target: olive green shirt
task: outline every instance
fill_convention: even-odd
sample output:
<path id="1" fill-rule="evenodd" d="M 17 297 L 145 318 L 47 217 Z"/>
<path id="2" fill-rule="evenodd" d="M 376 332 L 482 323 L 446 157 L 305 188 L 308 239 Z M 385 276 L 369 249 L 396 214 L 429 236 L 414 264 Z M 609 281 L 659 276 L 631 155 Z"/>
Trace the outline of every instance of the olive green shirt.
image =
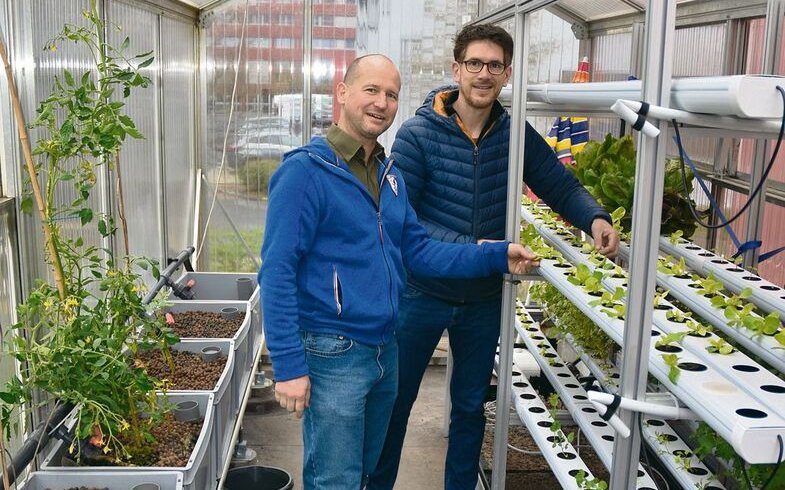
<path id="1" fill-rule="evenodd" d="M 366 188 L 371 195 L 377 207 L 379 203 L 380 185 L 378 179 L 379 162 L 384 160 L 384 148 L 377 142 L 372 157 L 367 165 L 365 163 L 365 153 L 362 145 L 335 124 L 333 124 L 327 132 L 326 137 L 327 142 L 340 158 L 344 160 L 348 165 L 351 172 Z"/>

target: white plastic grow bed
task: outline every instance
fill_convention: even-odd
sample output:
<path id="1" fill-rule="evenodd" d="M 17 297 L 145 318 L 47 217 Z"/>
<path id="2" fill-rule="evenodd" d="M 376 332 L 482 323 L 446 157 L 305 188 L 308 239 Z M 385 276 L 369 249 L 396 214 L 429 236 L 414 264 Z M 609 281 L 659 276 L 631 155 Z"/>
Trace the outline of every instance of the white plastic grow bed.
<path id="1" fill-rule="evenodd" d="M 53 471 L 61 473 L 74 474 L 90 473 L 102 478 L 106 477 L 107 481 L 114 475 L 131 473 L 145 476 L 166 473 L 177 472 L 182 474 L 182 490 L 206 490 L 215 487 L 216 475 L 213 455 L 216 449 L 212 441 L 212 435 L 214 420 L 214 403 L 212 393 L 191 393 L 169 394 L 166 398 L 168 403 L 174 404 L 185 401 L 196 401 L 199 406 L 199 412 L 203 420 L 202 428 L 193 450 L 186 465 L 182 467 L 136 467 L 114 466 L 87 467 L 83 466 L 64 466 L 62 461 L 67 452 L 67 446 L 61 441 L 56 441 L 50 444 L 52 448 L 45 457 L 41 465 L 43 472 L 48 473 Z M 159 396 L 160 403 L 164 403 L 164 398 Z"/>
<path id="2" fill-rule="evenodd" d="M 177 284 L 185 284 L 192 279 L 195 283 L 191 290 L 194 294 L 194 300 L 203 301 L 235 301 L 239 300 L 246 301 L 245 299 L 240 299 L 238 295 L 237 279 L 243 278 L 252 280 L 253 289 L 250 297 L 247 301 L 250 305 L 251 316 L 250 335 L 251 350 L 252 354 L 249 359 L 253 359 L 261 346 L 262 322 L 262 315 L 260 305 L 260 296 L 261 292 L 257 282 L 256 274 L 251 273 L 201 272 L 186 272 L 177 280 Z M 176 297 L 170 296 L 169 300 L 176 300 Z"/>
<path id="3" fill-rule="evenodd" d="M 234 343 L 234 368 L 231 375 L 232 383 L 232 409 L 235 414 L 239 408 L 240 401 L 245 385 L 251 377 L 253 369 L 254 355 L 254 346 L 251 340 L 251 327 L 253 323 L 251 302 L 231 301 L 172 301 L 172 305 L 166 310 L 175 313 L 195 311 L 219 312 L 225 307 L 234 307 L 245 314 L 244 320 L 233 337 L 229 339 Z M 183 337 L 182 340 L 207 340 L 208 338 L 199 338 Z M 210 339 L 217 339 L 217 337 L 210 337 Z"/>
<path id="4" fill-rule="evenodd" d="M 106 488 L 110 490 L 133 490 L 137 485 L 146 484 L 158 485 L 161 490 L 183 490 L 183 474 L 178 472 L 160 472 L 147 474 L 132 472 L 123 472 L 98 474 L 91 472 L 43 471 L 45 472 L 34 472 L 19 486 L 19 490 L 65 490 L 84 487 Z"/>

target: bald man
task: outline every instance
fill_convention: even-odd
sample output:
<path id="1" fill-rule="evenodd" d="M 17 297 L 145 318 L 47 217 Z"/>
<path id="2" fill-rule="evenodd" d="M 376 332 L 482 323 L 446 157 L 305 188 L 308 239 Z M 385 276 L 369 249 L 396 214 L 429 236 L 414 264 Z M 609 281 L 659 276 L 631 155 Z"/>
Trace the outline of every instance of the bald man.
<path id="1" fill-rule="evenodd" d="M 496 272 L 524 272 L 536 264 L 536 257 L 520 245 L 503 242 L 465 245 L 431 241 L 409 204 L 403 179 L 376 139 L 392 124 L 397 110 L 400 81 L 398 70 L 385 55 L 366 55 L 353 61 L 335 92 L 342 111 L 339 122 L 331 127 L 325 137 L 315 136 L 309 144 L 285 154 L 283 163 L 271 180 L 259 282 L 262 288 L 265 333 L 276 379 L 275 392 L 279 404 L 303 419 L 304 458 L 303 477 L 304 489 L 362 489 L 378 461 L 397 389 L 398 353 L 394 333 L 400 293 L 405 284 L 407 269 L 421 275 L 444 277 L 481 277 Z"/>

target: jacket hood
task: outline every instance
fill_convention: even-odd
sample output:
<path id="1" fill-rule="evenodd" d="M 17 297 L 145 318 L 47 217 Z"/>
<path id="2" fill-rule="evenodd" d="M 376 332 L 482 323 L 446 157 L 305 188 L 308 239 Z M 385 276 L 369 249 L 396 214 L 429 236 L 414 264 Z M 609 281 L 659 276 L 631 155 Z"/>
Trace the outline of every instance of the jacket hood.
<path id="1" fill-rule="evenodd" d="M 453 122 L 453 117 L 448 115 L 445 108 L 445 104 L 448 98 L 456 93 L 459 87 L 454 84 L 448 84 L 436 88 L 427 95 L 422 105 L 416 110 L 415 114 L 437 123 L 456 130 L 456 126 Z M 494 112 L 499 114 L 497 122 L 509 117 L 498 100 L 494 102 Z"/>
<path id="2" fill-rule="evenodd" d="M 429 118 L 442 119 L 449 119 L 449 117 L 444 110 L 444 103 L 443 101 L 458 90 L 458 85 L 443 85 L 436 88 L 427 95 L 422 105 L 416 110 L 415 114 Z"/>
<path id="3" fill-rule="evenodd" d="M 284 154 L 282 160 L 283 161 L 301 154 L 310 154 L 318 156 L 323 160 L 336 166 L 340 166 L 334 152 L 327 142 L 326 138 L 322 136 L 313 136 L 307 144 L 289 151 Z"/>

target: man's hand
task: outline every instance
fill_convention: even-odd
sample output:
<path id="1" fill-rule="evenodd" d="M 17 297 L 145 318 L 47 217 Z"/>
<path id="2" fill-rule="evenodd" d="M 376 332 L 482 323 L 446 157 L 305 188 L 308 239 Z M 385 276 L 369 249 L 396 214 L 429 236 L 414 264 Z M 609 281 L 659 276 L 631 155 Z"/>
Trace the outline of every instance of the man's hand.
<path id="1" fill-rule="evenodd" d="M 594 241 L 594 245 L 600 253 L 609 258 L 617 256 L 620 239 L 618 232 L 605 220 L 601 218 L 595 218 L 591 226 L 592 237 Z"/>
<path id="2" fill-rule="evenodd" d="M 510 243 L 507 250 L 508 262 L 508 269 L 511 274 L 524 274 L 528 272 L 533 268 L 539 266 L 539 258 L 531 251 L 520 244 L 516 243 Z"/>
<path id="3" fill-rule="evenodd" d="M 295 412 L 297 418 L 302 418 L 304 410 L 309 406 L 310 394 L 310 382 L 308 375 L 282 382 L 275 383 L 275 398 L 278 403 L 289 412 Z"/>

